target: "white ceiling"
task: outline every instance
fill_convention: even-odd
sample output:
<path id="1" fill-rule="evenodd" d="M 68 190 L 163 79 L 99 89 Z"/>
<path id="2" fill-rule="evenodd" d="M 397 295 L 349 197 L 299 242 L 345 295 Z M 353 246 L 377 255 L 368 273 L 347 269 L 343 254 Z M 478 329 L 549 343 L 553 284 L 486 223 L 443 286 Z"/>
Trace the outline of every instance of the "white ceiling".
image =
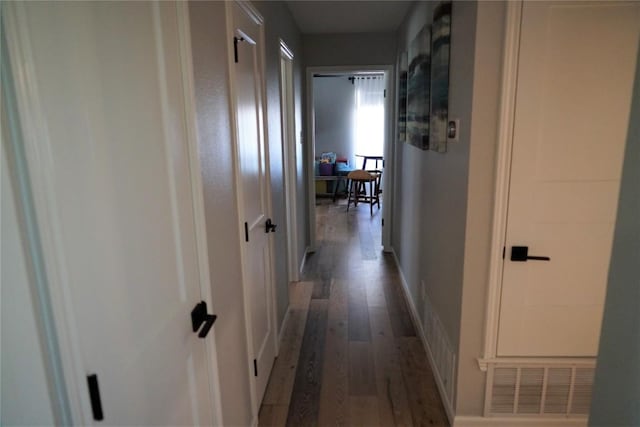
<path id="1" fill-rule="evenodd" d="M 301 32 L 307 34 L 338 33 L 361 33 L 394 32 L 398 28 L 413 1 L 399 1 L 363 0 L 355 1 L 345 0 L 341 1 L 327 0 L 320 1 L 306 0 L 290 0 L 286 2 Z"/>

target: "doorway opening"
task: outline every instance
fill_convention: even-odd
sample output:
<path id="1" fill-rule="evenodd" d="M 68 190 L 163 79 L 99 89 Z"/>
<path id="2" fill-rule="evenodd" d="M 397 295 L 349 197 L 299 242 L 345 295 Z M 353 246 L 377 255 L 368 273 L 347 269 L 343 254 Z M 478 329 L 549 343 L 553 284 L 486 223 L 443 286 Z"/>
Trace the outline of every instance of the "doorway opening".
<path id="1" fill-rule="evenodd" d="M 355 215 L 366 210 L 378 246 L 390 248 L 390 233 L 384 229 L 385 218 L 389 219 L 392 181 L 390 138 L 393 126 L 391 118 L 392 80 L 392 68 L 379 66 L 354 68 L 336 67 L 309 68 L 307 73 L 308 107 L 310 148 L 308 157 L 309 177 L 309 218 L 310 252 L 316 251 L 317 227 L 321 226 L 326 215 Z M 353 171 L 361 171 L 359 182 L 353 179 Z"/>

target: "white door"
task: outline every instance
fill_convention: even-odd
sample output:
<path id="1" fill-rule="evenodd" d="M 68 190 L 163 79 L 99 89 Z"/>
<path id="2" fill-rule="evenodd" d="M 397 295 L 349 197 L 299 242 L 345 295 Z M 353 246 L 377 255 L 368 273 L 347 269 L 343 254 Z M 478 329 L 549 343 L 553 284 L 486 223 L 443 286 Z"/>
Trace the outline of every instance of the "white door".
<path id="1" fill-rule="evenodd" d="M 274 305 L 271 271 L 270 231 L 267 232 L 269 205 L 269 181 L 263 125 L 263 107 L 261 47 L 262 39 L 260 25 L 237 3 L 232 4 L 232 28 L 234 40 L 234 60 L 232 68 L 232 77 L 234 81 L 238 161 L 238 190 L 240 201 L 240 210 L 245 229 L 245 239 L 243 251 L 243 271 L 247 312 L 249 349 L 253 357 L 251 369 L 254 376 L 255 405 L 261 402 L 275 357 L 275 325 L 273 313 Z"/>
<path id="2" fill-rule="evenodd" d="M 619 188 L 640 29 L 640 2 L 558 2 L 525 2 L 523 9 L 513 143 L 513 150 L 498 340 L 498 356 L 595 356 L 597 352 Z M 528 255 L 546 257 L 551 260 L 511 261 L 513 246 L 528 247 Z"/>
<path id="3" fill-rule="evenodd" d="M 210 425 L 214 421 L 207 356 L 207 341 L 192 331 L 191 311 L 202 298 L 197 249 L 188 136 L 182 62 L 184 51 L 180 44 L 187 15 L 182 5 L 171 2 L 27 2 L 10 4 L 12 13 L 5 15 L 8 36 L 24 134 L 39 222 L 45 239 L 53 241 L 54 250 L 44 250 L 52 282 L 59 281 L 63 297 L 65 320 L 58 319 L 58 335 L 72 337 L 72 348 L 62 348 L 75 363 L 67 374 L 75 380 L 80 416 L 74 423 L 85 426 L 99 420 L 97 399 L 89 400 L 88 377 L 96 374 L 104 425 Z"/>

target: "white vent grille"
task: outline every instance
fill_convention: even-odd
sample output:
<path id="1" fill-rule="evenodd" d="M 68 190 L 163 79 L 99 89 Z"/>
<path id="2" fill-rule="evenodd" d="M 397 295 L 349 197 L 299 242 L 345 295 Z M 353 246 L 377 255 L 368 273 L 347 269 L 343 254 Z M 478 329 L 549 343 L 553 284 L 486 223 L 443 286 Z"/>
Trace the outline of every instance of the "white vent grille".
<path id="1" fill-rule="evenodd" d="M 585 416 L 589 414 L 594 374 L 594 366 L 582 365 L 570 365 L 559 363 L 514 364 L 494 363 L 489 365 L 487 387 L 487 401 L 485 407 L 485 416 L 503 416 L 507 415 L 530 416 L 566 415 Z"/>
<path id="2" fill-rule="evenodd" d="M 544 412 L 550 414 L 566 414 L 568 411 L 569 395 L 571 383 L 572 369 L 570 368 L 548 368 L 547 383 L 545 401 Z"/>
<path id="3" fill-rule="evenodd" d="M 426 294 L 424 297 L 424 321 L 423 326 L 425 338 L 427 341 L 437 371 L 440 378 L 449 402 L 453 402 L 454 390 L 455 364 L 455 355 L 449 342 L 445 331 L 437 314 L 433 309 L 430 301 Z"/>
<path id="4" fill-rule="evenodd" d="M 544 375 L 545 371 L 544 368 L 531 368 L 527 369 L 522 369 L 520 373 L 520 382 L 517 411 L 520 414 L 535 414 L 540 412 L 542 397 Z"/>
<path id="5" fill-rule="evenodd" d="M 575 369 L 575 371 L 572 405 L 572 409 L 571 413 L 588 415 L 589 413 L 591 399 L 594 374 L 594 369 Z"/>
<path id="6" fill-rule="evenodd" d="M 492 399 L 492 412 L 497 413 L 513 413 L 513 410 L 515 402 L 517 378 L 517 368 L 496 368 L 494 372 L 494 381 Z"/>

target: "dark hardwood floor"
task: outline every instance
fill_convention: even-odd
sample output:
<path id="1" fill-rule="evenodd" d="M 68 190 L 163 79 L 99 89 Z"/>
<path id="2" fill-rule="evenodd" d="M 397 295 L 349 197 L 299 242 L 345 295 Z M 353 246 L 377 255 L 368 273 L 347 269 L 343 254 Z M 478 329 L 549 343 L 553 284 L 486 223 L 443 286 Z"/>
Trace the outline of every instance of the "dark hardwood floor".
<path id="1" fill-rule="evenodd" d="M 401 426 L 449 426 L 422 343 L 418 337 L 402 292 L 400 278 L 392 256 L 381 251 L 381 210 L 375 209 L 372 217 L 368 205 L 361 205 L 346 212 L 346 201 L 340 200 L 334 204 L 328 199 L 319 201 L 317 208 L 317 251 L 307 257 L 301 282 L 291 284 L 291 302 L 279 355 L 275 362 L 259 415 L 259 425 L 264 426 Z"/>

